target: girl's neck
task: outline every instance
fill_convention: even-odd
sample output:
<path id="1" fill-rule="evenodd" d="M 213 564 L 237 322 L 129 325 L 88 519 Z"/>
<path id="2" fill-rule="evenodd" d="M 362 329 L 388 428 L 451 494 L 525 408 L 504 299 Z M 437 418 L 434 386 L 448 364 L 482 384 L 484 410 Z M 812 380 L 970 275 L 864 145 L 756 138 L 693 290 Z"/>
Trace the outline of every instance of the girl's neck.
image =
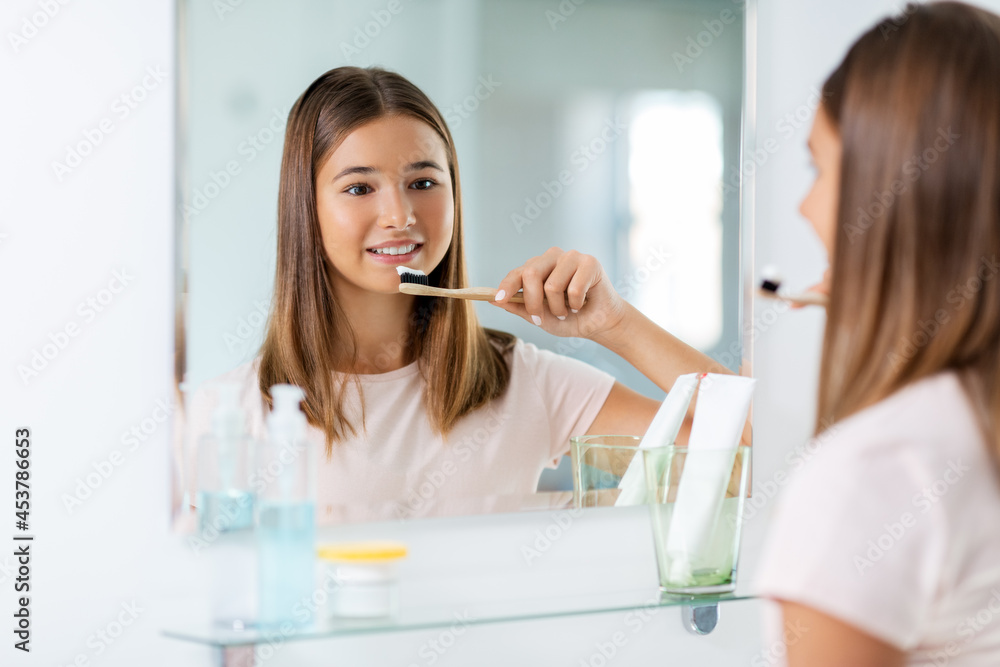
<path id="1" fill-rule="evenodd" d="M 411 338 L 411 320 L 415 297 L 401 294 L 382 294 L 359 289 L 352 285 L 338 284 L 336 296 L 338 304 L 350 323 L 355 335 L 357 347 L 357 358 L 353 365 L 349 359 L 338 365 L 342 371 L 365 374 L 383 373 L 402 368 L 413 361 L 413 342 Z"/>

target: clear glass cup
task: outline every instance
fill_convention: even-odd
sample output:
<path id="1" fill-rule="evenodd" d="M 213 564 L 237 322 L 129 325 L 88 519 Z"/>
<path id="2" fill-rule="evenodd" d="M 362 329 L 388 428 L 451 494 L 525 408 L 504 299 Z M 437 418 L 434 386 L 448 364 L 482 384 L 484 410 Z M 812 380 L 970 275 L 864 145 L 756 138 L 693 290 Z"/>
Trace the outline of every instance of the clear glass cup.
<path id="1" fill-rule="evenodd" d="M 649 490 L 654 544 L 661 589 L 668 593 L 691 595 L 727 593 L 735 589 L 738 556 L 744 504 L 749 484 L 750 447 L 743 445 L 735 448 L 690 450 L 685 446 L 665 446 L 643 450 L 646 483 Z"/>
<path id="2" fill-rule="evenodd" d="M 639 436 L 623 435 L 585 435 L 571 438 L 571 457 L 575 508 L 606 506 L 615 506 L 622 491 L 619 485 L 633 459 L 639 472 L 629 475 L 638 485 L 645 487 L 645 478 L 641 471 L 642 457 L 638 454 Z M 644 504 L 642 498 L 626 504 Z"/>

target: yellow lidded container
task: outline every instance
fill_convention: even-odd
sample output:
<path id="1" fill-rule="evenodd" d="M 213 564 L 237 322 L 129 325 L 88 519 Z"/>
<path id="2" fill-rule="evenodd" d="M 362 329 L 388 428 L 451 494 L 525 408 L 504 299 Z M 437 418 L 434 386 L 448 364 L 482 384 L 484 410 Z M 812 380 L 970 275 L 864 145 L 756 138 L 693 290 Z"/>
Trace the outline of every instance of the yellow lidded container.
<path id="1" fill-rule="evenodd" d="M 316 552 L 322 568 L 323 587 L 329 592 L 329 614 L 338 618 L 369 618 L 389 616 L 398 613 L 398 563 L 407 556 L 407 547 L 401 543 L 382 541 L 347 543 L 321 545 Z"/>

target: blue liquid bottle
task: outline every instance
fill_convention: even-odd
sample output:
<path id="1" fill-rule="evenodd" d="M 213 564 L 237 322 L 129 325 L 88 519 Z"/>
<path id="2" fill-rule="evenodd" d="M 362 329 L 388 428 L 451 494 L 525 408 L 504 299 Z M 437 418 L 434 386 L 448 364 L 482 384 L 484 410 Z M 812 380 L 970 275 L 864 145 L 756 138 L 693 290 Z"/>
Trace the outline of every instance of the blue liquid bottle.
<path id="1" fill-rule="evenodd" d="M 253 534 L 254 497 L 249 484 L 249 471 L 252 453 L 250 442 L 245 432 L 245 416 L 239 405 L 239 385 L 223 384 L 217 388 L 219 400 L 212 416 L 212 431 L 200 440 L 198 450 L 198 506 L 199 531 L 190 541 L 193 550 L 208 566 L 211 621 L 217 627 L 229 630 L 243 630 L 252 624 L 256 614 L 255 557 Z"/>
<path id="2" fill-rule="evenodd" d="M 275 628 L 289 621 L 298 626 L 307 625 L 313 620 L 303 612 L 315 589 L 315 456 L 312 445 L 305 439 L 306 419 L 299 406 L 305 395 L 300 388 L 292 385 L 276 385 L 270 388 L 275 407 L 268 417 L 268 439 L 258 448 L 257 477 L 264 485 L 258 485 L 257 522 L 257 543 L 259 586 L 259 623 L 262 628 Z"/>

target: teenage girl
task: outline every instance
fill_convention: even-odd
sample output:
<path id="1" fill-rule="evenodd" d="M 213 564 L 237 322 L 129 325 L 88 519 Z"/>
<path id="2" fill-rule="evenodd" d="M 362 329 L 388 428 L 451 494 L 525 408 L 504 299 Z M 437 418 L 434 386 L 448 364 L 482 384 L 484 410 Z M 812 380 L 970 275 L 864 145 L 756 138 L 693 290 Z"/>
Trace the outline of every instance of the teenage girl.
<path id="1" fill-rule="evenodd" d="M 817 425 L 817 453 L 797 471 L 776 508 L 757 578 L 758 593 L 778 601 L 782 619 L 764 646 L 769 656 L 795 667 L 925 665 L 1000 665 L 1000 275 L 1000 17 L 967 5 L 952 2 L 908 6 L 904 15 L 883 20 L 859 38 L 826 83 L 808 142 L 818 173 L 801 209 L 827 248 L 830 257 L 828 314 L 822 356 Z"/>

